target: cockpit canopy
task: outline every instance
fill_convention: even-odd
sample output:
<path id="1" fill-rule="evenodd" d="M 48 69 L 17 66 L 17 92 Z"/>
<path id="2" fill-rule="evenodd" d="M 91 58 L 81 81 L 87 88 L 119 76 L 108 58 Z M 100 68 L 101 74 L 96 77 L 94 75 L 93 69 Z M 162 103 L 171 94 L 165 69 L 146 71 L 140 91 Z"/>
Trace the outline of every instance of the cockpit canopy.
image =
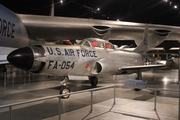
<path id="1" fill-rule="evenodd" d="M 109 42 L 105 40 L 97 38 L 88 38 L 84 39 L 81 43 L 81 45 L 91 47 L 96 47 L 110 49 L 114 49 L 113 43 L 112 45 L 110 42 Z"/>

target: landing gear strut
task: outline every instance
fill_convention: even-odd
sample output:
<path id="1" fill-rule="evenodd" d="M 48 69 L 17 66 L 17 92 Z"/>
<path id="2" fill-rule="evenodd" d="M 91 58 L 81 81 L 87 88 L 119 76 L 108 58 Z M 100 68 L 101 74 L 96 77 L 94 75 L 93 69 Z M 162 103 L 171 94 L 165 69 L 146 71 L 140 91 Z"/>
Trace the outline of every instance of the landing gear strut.
<path id="1" fill-rule="evenodd" d="M 142 73 L 139 69 L 137 72 L 137 78 L 136 79 L 138 80 L 142 80 Z M 136 88 L 135 87 L 134 91 L 140 91 L 142 89 Z"/>
<path id="2" fill-rule="evenodd" d="M 67 77 L 64 77 L 64 79 L 61 83 L 61 86 L 59 94 L 65 95 L 65 96 L 60 97 L 63 99 L 66 99 L 70 97 L 70 95 L 66 95 L 66 94 L 70 93 L 70 90 L 66 84 L 66 83 L 68 79 Z"/>
<path id="3" fill-rule="evenodd" d="M 96 87 L 98 83 L 98 78 L 95 76 L 90 76 L 89 78 L 91 86 L 94 87 Z"/>

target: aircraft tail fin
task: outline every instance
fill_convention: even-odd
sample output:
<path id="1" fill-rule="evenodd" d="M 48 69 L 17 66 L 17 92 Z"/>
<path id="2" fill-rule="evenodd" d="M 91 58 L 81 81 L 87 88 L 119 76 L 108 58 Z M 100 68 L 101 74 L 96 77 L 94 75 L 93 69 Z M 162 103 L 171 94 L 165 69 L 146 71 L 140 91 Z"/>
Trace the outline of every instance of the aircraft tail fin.
<path id="1" fill-rule="evenodd" d="M 144 53 L 148 51 L 149 51 L 149 45 L 148 47 L 149 43 L 148 35 L 149 31 L 148 24 L 146 24 L 144 32 L 144 36 L 142 41 L 140 45 L 136 47 L 137 48 L 133 51 L 139 53 Z"/>

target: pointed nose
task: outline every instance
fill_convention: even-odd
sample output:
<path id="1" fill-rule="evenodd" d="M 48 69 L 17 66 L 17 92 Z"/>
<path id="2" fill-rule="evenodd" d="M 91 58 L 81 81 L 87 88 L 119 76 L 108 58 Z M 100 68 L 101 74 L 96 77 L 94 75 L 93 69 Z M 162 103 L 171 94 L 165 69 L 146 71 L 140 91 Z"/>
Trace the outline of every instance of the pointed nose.
<path id="1" fill-rule="evenodd" d="M 16 50 L 12 52 L 7 56 L 7 61 L 8 59 L 9 63 L 16 67 L 26 71 L 28 71 L 32 68 L 34 61 L 34 55 L 32 49 L 29 47 L 23 47 L 25 48 L 21 48 Z"/>

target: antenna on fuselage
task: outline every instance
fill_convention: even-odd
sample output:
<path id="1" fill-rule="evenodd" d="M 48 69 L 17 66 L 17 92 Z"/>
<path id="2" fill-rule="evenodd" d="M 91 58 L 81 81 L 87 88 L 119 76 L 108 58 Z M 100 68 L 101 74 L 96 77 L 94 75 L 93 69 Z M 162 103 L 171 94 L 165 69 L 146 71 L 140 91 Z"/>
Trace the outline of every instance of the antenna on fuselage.
<path id="1" fill-rule="evenodd" d="M 50 13 L 50 16 L 54 16 L 54 1 L 52 0 Z"/>

